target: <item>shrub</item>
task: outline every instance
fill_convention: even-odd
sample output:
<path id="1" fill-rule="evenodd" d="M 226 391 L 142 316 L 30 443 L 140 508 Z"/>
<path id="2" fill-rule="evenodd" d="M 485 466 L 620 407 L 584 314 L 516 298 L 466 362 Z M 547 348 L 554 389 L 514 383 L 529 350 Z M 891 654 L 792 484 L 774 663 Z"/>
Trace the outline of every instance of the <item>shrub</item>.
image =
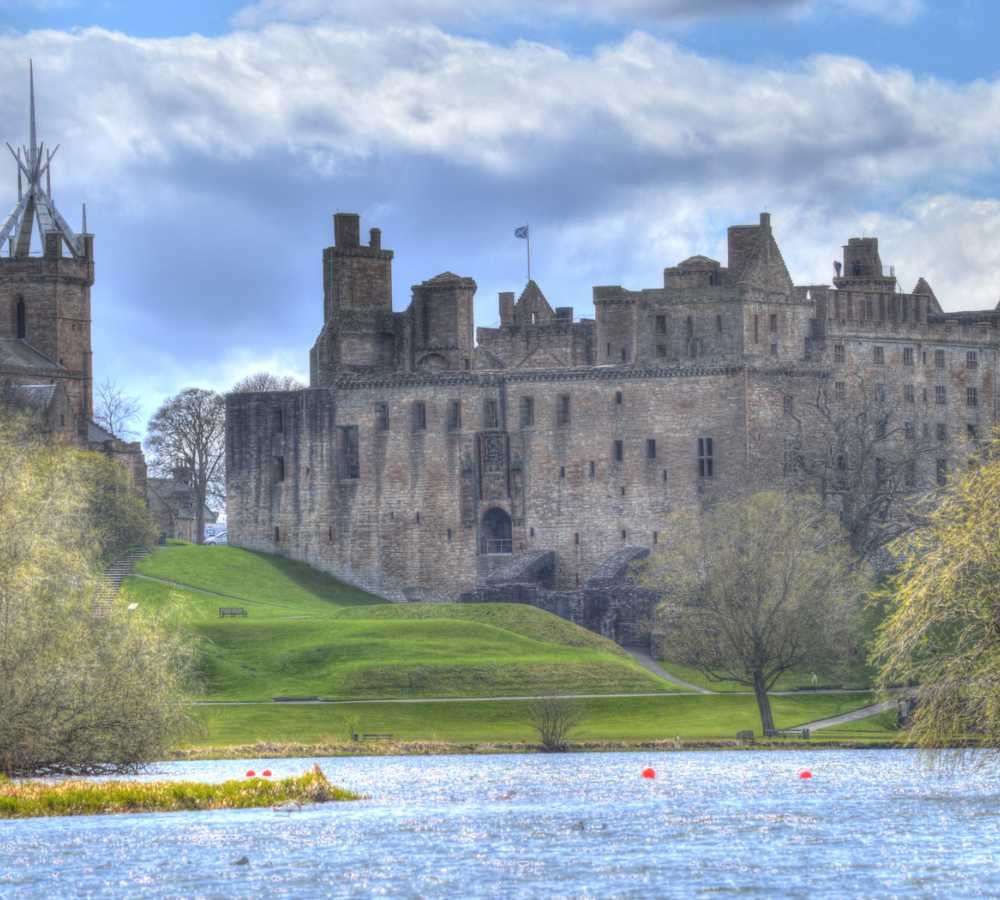
<path id="1" fill-rule="evenodd" d="M 582 717 L 582 710 L 578 702 L 572 699 L 548 697 L 535 700 L 530 707 L 530 716 L 532 724 L 538 733 L 543 747 L 548 752 L 565 751 L 568 733 L 579 724 Z"/>

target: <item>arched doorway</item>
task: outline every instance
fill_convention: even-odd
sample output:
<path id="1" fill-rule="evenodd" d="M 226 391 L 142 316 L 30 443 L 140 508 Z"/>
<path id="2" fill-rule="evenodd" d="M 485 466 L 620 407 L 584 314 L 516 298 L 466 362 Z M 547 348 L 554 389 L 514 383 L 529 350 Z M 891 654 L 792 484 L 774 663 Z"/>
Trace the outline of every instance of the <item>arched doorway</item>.
<path id="1" fill-rule="evenodd" d="M 494 507 L 486 511 L 483 516 L 480 532 L 480 554 L 512 554 L 512 524 L 510 515 L 503 509 Z"/>

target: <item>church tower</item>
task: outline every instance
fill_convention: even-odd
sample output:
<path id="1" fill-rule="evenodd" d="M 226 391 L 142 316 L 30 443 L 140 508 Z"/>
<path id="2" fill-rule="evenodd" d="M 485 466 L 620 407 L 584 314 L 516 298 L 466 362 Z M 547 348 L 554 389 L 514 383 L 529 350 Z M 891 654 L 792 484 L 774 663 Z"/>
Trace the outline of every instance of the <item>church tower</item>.
<path id="1" fill-rule="evenodd" d="M 33 72 L 29 62 L 29 141 L 16 150 L 7 145 L 15 162 L 17 174 L 17 200 L 6 220 L 0 220 L 0 379 L 20 385 L 53 385 L 65 390 L 72 421 L 66 425 L 86 441 L 88 423 L 93 413 L 90 290 L 94 280 L 93 236 L 86 231 L 86 209 L 80 234 L 71 228 L 53 203 L 51 179 L 52 162 L 59 148 L 50 149 L 37 140 Z"/>

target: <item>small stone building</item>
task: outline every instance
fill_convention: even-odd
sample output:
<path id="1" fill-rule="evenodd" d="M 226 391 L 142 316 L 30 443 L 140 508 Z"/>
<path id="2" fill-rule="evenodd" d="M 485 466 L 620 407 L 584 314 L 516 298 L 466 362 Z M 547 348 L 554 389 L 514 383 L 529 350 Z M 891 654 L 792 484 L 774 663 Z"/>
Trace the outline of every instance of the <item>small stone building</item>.
<path id="1" fill-rule="evenodd" d="M 178 539 L 194 543 L 198 542 L 194 494 L 191 471 L 183 467 L 178 467 L 173 470 L 171 478 L 149 477 L 147 490 L 150 511 L 156 521 L 161 538 Z M 205 506 L 204 511 L 204 523 L 213 525 L 217 520 L 218 514 Z"/>

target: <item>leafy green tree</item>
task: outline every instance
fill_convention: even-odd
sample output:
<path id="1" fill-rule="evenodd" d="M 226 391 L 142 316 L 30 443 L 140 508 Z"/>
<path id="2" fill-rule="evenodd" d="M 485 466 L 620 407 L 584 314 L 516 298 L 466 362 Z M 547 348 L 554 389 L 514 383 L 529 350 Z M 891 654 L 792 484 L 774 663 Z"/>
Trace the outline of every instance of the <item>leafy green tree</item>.
<path id="1" fill-rule="evenodd" d="M 74 467 L 86 500 L 86 516 L 102 562 L 110 562 L 132 546 L 152 546 L 156 537 L 157 529 L 144 497 L 139 494 L 132 483 L 129 471 L 118 462 L 102 454 L 82 451 L 72 451 Z"/>
<path id="2" fill-rule="evenodd" d="M 114 604 L 100 603 L 98 575 L 102 557 L 121 540 L 131 541 L 136 529 L 104 521 L 105 516 L 123 508 L 135 512 L 132 502 L 120 494 L 121 483 L 113 461 L 35 437 L 28 420 L 0 408 L 0 769 L 15 774 L 127 770 L 160 756 L 186 719 L 181 684 L 186 651 L 154 626 Z"/>
<path id="3" fill-rule="evenodd" d="M 1000 433 L 985 450 L 983 463 L 950 482 L 926 527 L 893 545 L 903 560 L 884 595 L 891 611 L 879 630 L 873 657 L 880 666 L 880 685 L 913 684 L 916 703 L 908 733 L 911 743 L 926 748 L 974 744 L 1000 750 Z"/>
<path id="4" fill-rule="evenodd" d="M 851 625 L 867 582 L 867 573 L 852 554 L 837 517 L 812 496 L 762 492 L 741 500 L 719 504 L 699 514 L 691 510 L 674 515 L 668 524 L 668 541 L 639 567 L 639 581 L 663 593 L 664 598 L 657 612 L 667 654 L 676 661 L 694 667 L 713 680 L 731 680 L 753 689 L 765 733 L 775 729 L 768 693 L 782 673 L 796 666 L 837 660 L 850 650 Z"/>

